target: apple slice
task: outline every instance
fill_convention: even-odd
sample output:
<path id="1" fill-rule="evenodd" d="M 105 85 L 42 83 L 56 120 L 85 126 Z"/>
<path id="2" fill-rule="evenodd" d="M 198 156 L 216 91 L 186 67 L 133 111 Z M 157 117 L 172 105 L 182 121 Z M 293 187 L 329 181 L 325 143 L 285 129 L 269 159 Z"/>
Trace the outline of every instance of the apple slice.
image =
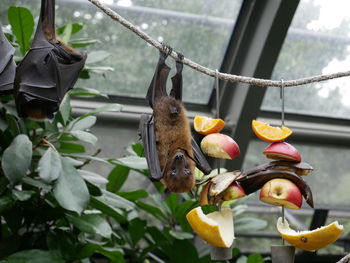
<path id="1" fill-rule="evenodd" d="M 276 160 L 285 160 L 299 162 L 301 161 L 301 157 L 296 148 L 290 144 L 285 142 L 275 142 L 266 147 L 263 152 L 266 156 L 268 158 Z"/>
<path id="2" fill-rule="evenodd" d="M 292 182 L 286 179 L 281 178 L 277 178 L 269 181 L 265 183 L 260 192 L 260 200 L 266 203 L 278 206 L 283 206 L 287 208 L 294 209 L 299 209 L 302 204 L 302 195 L 298 187 Z"/>
<path id="3" fill-rule="evenodd" d="M 238 144 L 230 137 L 226 135 L 218 133 L 214 133 L 206 136 L 205 136 L 201 142 L 201 148 L 203 152 L 212 157 L 226 159 L 233 159 L 239 156 L 240 154 L 240 150 Z"/>
<path id="4" fill-rule="evenodd" d="M 237 182 L 233 182 L 227 189 L 224 193 L 223 198 L 224 201 L 232 200 L 240 198 L 246 196 L 245 192 L 241 185 L 240 186 Z"/>

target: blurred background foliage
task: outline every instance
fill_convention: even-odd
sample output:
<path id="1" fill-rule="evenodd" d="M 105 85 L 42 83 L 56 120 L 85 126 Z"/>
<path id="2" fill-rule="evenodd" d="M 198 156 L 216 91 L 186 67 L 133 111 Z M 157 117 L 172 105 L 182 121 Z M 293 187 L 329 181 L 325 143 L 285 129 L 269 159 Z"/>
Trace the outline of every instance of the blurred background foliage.
<path id="1" fill-rule="evenodd" d="M 17 115 L 12 95 L 0 97 L 0 155 L 1 159 L 0 182 L 0 262 L 19 262 L 28 263 L 51 262 L 80 262 L 84 263 L 95 262 L 211 262 L 209 254 L 209 246 L 194 235 L 185 217 L 188 211 L 198 205 L 196 197 L 192 193 L 164 195 L 164 187 L 158 182 L 148 182 L 149 189 L 134 189 L 127 191 L 123 187 L 131 171 L 148 180 L 148 171 L 141 144 L 135 143 L 126 148 L 127 154 L 119 158 L 99 156 L 102 150 L 97 147 L 98 138 L 90 131 L 97 119 L 96 115 L 106 111 L 120 111 L 123 106 L 116 104 L 108 104 L 76 117 L 72 117 L 71 99 L 77 97 L 109 97 L 97 89 L 79 87 L 72 90 L 62 103 L 59 111 L 52 121 L 39 122 L 21 119 Z M 30 46 L 30 40 L 34 30 L 30 27 L 16 27 L 20 18 L 34 26 L 34 17 L 29 10 L 23 7 L 9 7 L 8 14 L 11 27 L 7 27 L 6 36 L 17 48 L 16 59 L 19 63 Z M 68 22 L 57 29 L 57 34 L 75 47 L 87 47 L 98 42 L 85 36 L 77 40 L 76 36 L 85 30 L 84 24 L 76 24 Z M 231 204 L 236 217 L 236 231 L 255 231 L 264 228 L 267 223 L 263 220 L 242 215 L 247 207 L 242 200 Z M 82 73 L 81 78 L 91 81 L 102 72 L 110 70 L 109 66 L 102 66 L 98 63 L 105 60 L 107 52 L 102 49 L 95 51 L 91 48 L 86 67 Z M 234 262 L 264 262 L 263 258 L 257 254 L 242 256 L 238 248 L 233 248 Z M 110 165 L 110 171 L 107 175 L 93 172 L 86 167 L 92 163 Z M 214 207 L 206 207 L 206 212 L 213 211 Z"/>

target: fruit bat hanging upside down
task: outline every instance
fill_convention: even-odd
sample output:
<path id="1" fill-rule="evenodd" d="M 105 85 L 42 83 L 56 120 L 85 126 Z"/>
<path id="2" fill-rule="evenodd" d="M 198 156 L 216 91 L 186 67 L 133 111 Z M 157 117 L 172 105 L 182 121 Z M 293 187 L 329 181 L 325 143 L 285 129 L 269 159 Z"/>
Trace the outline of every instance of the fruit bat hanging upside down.
<path id="1" fill-rule="evenodd" d="M 86 54 L 77 51 L 69 47 L 57 39 L 55 33 L 55 0 L 41 0 L 41 10 L 38 24 L 34 38 L 30 49 L 22 61 L 17 68 L 14 86 L 15 90 L 15 97 L 17 109 L 19 116 L 39 120 L 51 119 L 56 111 L 58 111 L 60 104 L 65 95 L 74 85 L 77 80 L 81 70 L 83 69 L 86 58 Z"/>
<path id="2" fill-rule="evenodd" d="M 165 62 L 167 55 L 165 52 L 160 52 L 160 57 L 152 81 L 148 90 L 146 98 L 153 109 L 153 115 L 142 114 L 140 122 L 140 132 L 147 161 L 150 171 L 151 180 L 161 180 L 162 182 L 170 192 L 178 193 L 187 192 L 191 190 L 195 183 L 194 171 L 195 165 L 206 174 L 210 172 L 211 168 L 191 134 L 189 122 L 186 116 L 186 111 L 181 101 L 182 97 L 182 71 L 183 65 L 180 58 L 176 63 L 177 72 L 172 78 L 172 89 L 169 97 L 166 91 L 166 83 L 170 69 Z"/>

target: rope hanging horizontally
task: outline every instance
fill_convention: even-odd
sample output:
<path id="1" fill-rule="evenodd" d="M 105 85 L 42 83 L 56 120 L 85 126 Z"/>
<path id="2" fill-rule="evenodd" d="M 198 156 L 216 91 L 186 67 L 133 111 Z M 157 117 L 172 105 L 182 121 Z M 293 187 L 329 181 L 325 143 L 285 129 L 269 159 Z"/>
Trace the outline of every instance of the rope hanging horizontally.
<path id="1" fill-rule="evenodd" d="M 192 68 L 197 71 L 201 72 L 212 77 L 217 77 L 222 80 L 232 82 L 237 82 L 244 83 L 257 86 L 264 86 L 281 87 L 281 80 L 274 80 L 255 78 L 243 76 L 217 72 L 216 71 L 203 66 L 189 59 L 184 57 L 182 61 L 186 65 Z M 164 50 L 164 45 L 158 41 L 152 38 L 123 17 L 102 3 L 98 0 L 88 0 L 96 6 L 102 11 L 116 21 L 128 29 L 132 31 L 141 38 L 151 45 L 162 51 Z M 283 86 L 286 87 L 297 86 L 343 77 L 350 76 L 350 71 L 343 71 L 330 74 L 319 75 L 308 77 L 292 80 L 283 80 Z M 178 59 L 178 52 L 173 51 L 168 55 L 175 59 Z"/>

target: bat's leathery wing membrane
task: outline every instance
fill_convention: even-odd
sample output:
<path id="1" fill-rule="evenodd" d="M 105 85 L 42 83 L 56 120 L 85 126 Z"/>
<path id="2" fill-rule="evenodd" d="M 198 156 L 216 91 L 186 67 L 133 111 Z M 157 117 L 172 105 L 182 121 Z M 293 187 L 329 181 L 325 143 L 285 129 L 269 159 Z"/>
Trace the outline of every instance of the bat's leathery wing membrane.
<path id="1" fill-rule="evenodd" d="M 14 56 L 15 49 L 9 42 L 5 36 L 0 25 L 0 95 L 12 94 L 13 90 L 13 85 L 15 77 L 16 69 L 16 65 L 13 59 L 13 54 Z"/>
<path id="2" fill-rule="evenodd" d="M 15 87 L 16 103 L 19 116 L 24 117 L 30 117 L 28 112 L 39 111 L 47 118 L 52 118 L 54 113 L 59 109 L 59 106 L 64 96 L 74 85 L 77 80 L 80 73 L 84 66 L 87 55 L 74 50 L 66 46 L 55 38 L 55 0 L 42 0 L 40 17 L 32 45 L 22 62 L 18 65 L 15 80 Z"/>

